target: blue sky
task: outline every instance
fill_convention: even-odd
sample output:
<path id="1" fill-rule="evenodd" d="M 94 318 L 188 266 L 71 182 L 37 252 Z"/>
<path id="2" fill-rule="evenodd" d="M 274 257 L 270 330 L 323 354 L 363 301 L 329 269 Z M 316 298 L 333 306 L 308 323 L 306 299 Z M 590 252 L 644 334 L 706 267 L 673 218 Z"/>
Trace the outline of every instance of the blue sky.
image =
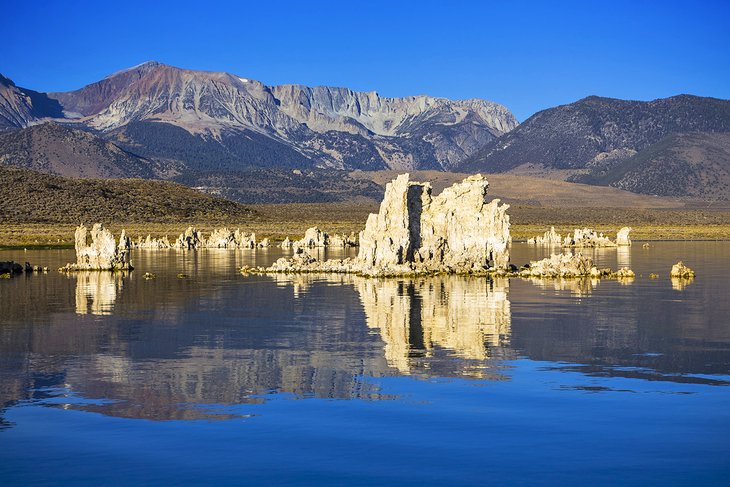
<path id="1" fill-rule="evenodd" d="M 270 84 L 293 83 L 341 86 L 393 96 L 424 94 L 454 98 L 482 97 L 504 104 L 522 121 L 538 110 L 594 95 L 645 100 L 686 93 L 730 99 L 730 1 L 516 1 L 417 1 L 307 2 L 303 1 L 213 2 L 156 1 L 94 2 L 48 0 L 3 3 L 0 28 L 4 38 L 0 47 L 0 72 L 25 87 L 43 91 L 64 91 L 78 88 L 113 72 L 151 59 L 186 68 L 229 72 Z"/>

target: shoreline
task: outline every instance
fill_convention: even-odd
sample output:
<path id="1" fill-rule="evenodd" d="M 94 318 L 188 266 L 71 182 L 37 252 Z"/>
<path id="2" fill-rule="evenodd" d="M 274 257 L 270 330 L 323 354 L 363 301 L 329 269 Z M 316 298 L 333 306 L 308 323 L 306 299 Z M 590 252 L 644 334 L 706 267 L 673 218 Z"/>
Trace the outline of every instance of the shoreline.
<path id="1" fill-rule="evenodd" d="M 608 235 L 614 235 L 623 225 L 632 227 L 631 238 L 635 241 L 730 241 L 730 209 L 691 209 L 591 207 L 566 207 L 522 206 L 514 203 L 507 211 L 510 218 L 512 240 L 518 242 L 542 234 L 553 226 L 558 233 L 567 234 L 577 228 L 590 228 Z M 379 205 L 374 203 L 361 204 L 349 203 L 312 203 L 302 204 L 251 205 L 252 213 L 250 218 L 197 217 L 189 220 L 137 221 L 120 222 L 110 218 L 99 221 L 117 235 L 123 228 L 132 239 L 150 234 L 154 237 L 176 237 L 190 225 L 208 234 L 215 228 L 226 227 L 256 234 L 259 239 L 267 237 L 276 243 L 287 237 L 294 239 L 301 238 L 307 228 L 315 226 L 329 233 L 349 234 L 363 230 L 369 214 L 378 212 Z M 47 248 L 73 248 L 75 227 L 81 222 L 46 221 L 42 222 L 0 221 L 0 249 Z M 87 224 L 97 222 L 88 220 Z"/>
<path id="2" fill-rule="evenodd" d="M 53 225 L 31 224 L 23 227 L 27 230 L 20 236 L 15 232 L 10 232 L 0 226 L 0 250 L 61 250 L 74 248 L 73 234 L 76 225 Z M 730 225 L 724 225 L 720 228 L 709 228 L 698 224 L 681 228 L 656 226 L 644 228 L 640 227 L 632 227 L 631 240 L 636 243 L 667 242 L 701 242 L 730 241 Z M 273 246 L 277 246 L 286 236 L 299 239 L 307 228 L 302 228 L 300 233 L 293 231 L 286 234 L 268 234 L 259 231 L 254 227 L 244 224 L 222 224 L 214 226 L 203 224 L 181 224 L 176 231 L 156 232 L 150 228 L 150 224 L 133 224 L 114 224 L 107 227 L 117 234 L 123 229 L 135 239 L 139 236 L 145 237 L 148 233 L 157 238 L 166 236 L 174 238 L 190 225 L 208 233 L 214 229 L 226 226 L 230 228 L 240 228 L 245 231 L 255 232 L 259 238 L 269 237 Z M 512 225 L 513 243 L 526 243 L 529 238 L 549 230 L 550 224 L 544 227 Z M 603 224 L 572 226 L 555 226 L 558 232 L 567 234 L 577 228 L 588 227 L 612 236 L 619 229 Z M 330 228 L 343 228 L 347 229 L 351 227 L 327 227 L 320 225 L 321 230 L 331 232 Z M 143 228 L 145 232 L 134 232 Z"/>

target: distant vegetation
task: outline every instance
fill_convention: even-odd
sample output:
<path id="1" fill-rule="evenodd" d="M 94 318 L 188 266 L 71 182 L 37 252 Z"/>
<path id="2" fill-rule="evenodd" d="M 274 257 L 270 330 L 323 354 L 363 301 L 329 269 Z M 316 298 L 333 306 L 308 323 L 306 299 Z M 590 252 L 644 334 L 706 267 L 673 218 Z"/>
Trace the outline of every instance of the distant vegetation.
<path id="1" fill-rule="evenodd" d="M 114 180 L 66 178 L 23 169 L 0 166 L 0 224 L 13 223 L 68 223 L 97 221 L 107 223 L 115 221 L 128 222 L 172 222 L 184 220 L 210 220 L 223 221 L 231 219 L 243 220 L 250 219 L 251 211 L 241 204 L 204 194 L 179 184 L 152 180 L 130 179 L 118 179 Z"/>

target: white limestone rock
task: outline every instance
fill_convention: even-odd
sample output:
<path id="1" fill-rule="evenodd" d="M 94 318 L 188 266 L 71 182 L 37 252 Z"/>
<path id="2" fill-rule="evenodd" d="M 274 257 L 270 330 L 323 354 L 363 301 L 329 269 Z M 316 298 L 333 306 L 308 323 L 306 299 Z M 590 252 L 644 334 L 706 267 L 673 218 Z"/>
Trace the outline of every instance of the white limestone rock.
<path id="1" fill-rule="evenodd" d="M 567 235 L 563 241 L 563 247 L 615 247 L 616 243 L 610 240 L 610 238 L 589 228 L 585 228 L 583 229 L 575 229 L 574 233 Z"/>
<path id="2" fill-rule="evenodd" d="M 601 273 L 594 265 L 592 259 L 584 256 L 580 253 L 575 254 L 567 253 L 553 254 L 549 257 L 538 261 L 531 261 L 529 267 L 521 271 L 520 275 L 524 277 L 558 278 L 585 277 L 600 277 Z"/>
<path id="3" fill-rule="evenodd" d="M 493 269 L 506 269 L 509 263 L 509 248 L 511 244 L 509 217 L 506 213 L 509 205 L 500 205 L 498 200 L 486 201 L 488 181 L 481 175 L 472 176 L 446 189 L 436 197 L 432 197 L 430 183 L 410 182 L 408 174 L 403 174 L 387 185 L 384 198 L 378 214 L 371 214 L 359 238 L 360 248 L 358 259 L 363 267 L 362 273 L 376 275 L 384 273 L 477 272 Z"/>
<path id="4" fill-rule="evenodd" d="M 356 259 L 302 262 L 300 256 L 293 259 L 282 259 L 270 268 L 261 270 L 275 272 L 349 272 L 372 276 L 386 276 L 434 273 L 482 273 L 507 270 L 509 263 L 509 248 L 511 244 L 509 216 L 505 213 L 509 206 L 500 204 L 498 200 L 486 201 L 488 182 L 480 175 L 472 176 L 432 197 L 430 183 L 410 182 L 408 174 L 403 174 L 387 185 L 379 213 L 370 215 L 365 228 L 359 235 L 360 250 Z M 313 247 L 312 242 L 321 242 L 326 240 L 319 229 L 309 229 L 304 241 L 305 246 Z M 301 247 L 298 241 L 294 247 Z"/>
<path id="5" fill-rule="evenodd" d="M 631 241 L 629 235 L 632 229 L 631 227 L 623 227 L 618 231 L 616 241 L 616 246 L 631 246 Z"/>
<path id="6" fill-rule="evenodd" d="M 329 244 L 329 235 L 321 230 L 317 227 L 311 227 L 305 231 L 304 238 L 293 243 L 293 248 L 304 248 L 327 247 Z"/>
<path id="7" fill-rule="evenodd" d="M 675 278 L 680 278 L 691 279 L 695 277 L 695 271 L 685 265 L 680 260 L 678 263 L 672 266 L 670 273 L 670 277 Z"/>
<path id="8" fill-rule="evenodd" d="M 532 245 L 551 246 L 560 246 L 563 241 L 562 236 L 556 232 L 553 225 L 550 230 L 541 235 L 528 239 L 527 243 Z"/>
<path id="9" fill-rule="evenodd" d="M 74 265 L 70 263 L 60 269 L 62 271 L 95 270 L 129 270 L 133 269 L 130 258 L 131 240 L 126 236 L 126 232 L 122 230 L 118 244 L 110 231 L 104 228 L 100 223 L 93 225 L 90 233 L 82 223 L 75 231 L 75 246 L 77 261 Z"/>
<path id="10" fill-rule="evenodd" d="M 186 250 L 194 250 L 202 247 L 202 234 L 198 230 L 193 227 L 188 227 L 185 232 L 181 233 L 174 245 L 175 248 Z"/>
<path id="11" fill-rule="evenodd" d="M 329 236 L 328 246 L 333 247 L 353 247 L 358 246 L 357 237 L 354 232 L 349 235 L 341 234 L 334 234 Z"/>
<path id="12" fill-rule="evenodd" d="M 283 249 L 288 249 L 292 248 L 293 244 L 289 237 L 288 236 L 281 242 L 282 243 L 278 246 Z"/>

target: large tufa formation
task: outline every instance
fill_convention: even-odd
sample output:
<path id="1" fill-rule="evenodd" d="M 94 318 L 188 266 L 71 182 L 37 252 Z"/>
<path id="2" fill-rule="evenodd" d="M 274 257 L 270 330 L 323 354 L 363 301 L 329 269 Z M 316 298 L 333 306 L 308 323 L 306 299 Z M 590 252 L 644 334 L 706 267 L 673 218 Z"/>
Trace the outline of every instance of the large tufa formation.
<path id="1" fill-rule="evenodd" d="M 75 247 L 77 260 L 76 264 L 68 264 L 58 270 L 65 271 L 92 270 L 133 270 L 130 259 L 131 242 L 123 229 L 117 244 L 112 233 L 99 223 L 93 225 L 90 233 L 82 223 L 75 231 Z"/>
<path id="2" fill-rule="evenodd" d="M 358 258 L 364 274 L 373 274 L 439 272 L 477 272 L 492 269 L 506 269 L 509 263 L 509 247 L 511 243 L 509 218 L 506 212 L 508 205 L 500 205 L 498 198 L 487 203 L 488 182 L 482 175 L 472 176 L 446 189 L 436 197 L 432 197 L 430 183 L 410 182 L 408 174 L 402 174 L 386 186 L 385 196 L 378 214 L 371 214 L 359 238 L 360 248 Z"/>
<path id="3" fill-rule="evenodd" d="M 488 182 L 480 175 L 472 176 L 432 197 L 430 183 L 410 182 L 408 174 L 403 174 L 387 185 L 379 213 L 370 215 L 365 228 L 359 235 L 360 250 L 357 259 L 319 261 L 309 256 L 301 247 L 293 259 L 279 259 L 271 268 L 244 268 L 241 272 L 329 272 L 354 273 L 371 276 L 385 276 L 444 273 L 478 274 L 506 270 L 509 265 L 509 248 L 511 243 L 509 218 L 506 212 L 508 205 L 501 205 L 498 200 L 486 201 Z"/>

